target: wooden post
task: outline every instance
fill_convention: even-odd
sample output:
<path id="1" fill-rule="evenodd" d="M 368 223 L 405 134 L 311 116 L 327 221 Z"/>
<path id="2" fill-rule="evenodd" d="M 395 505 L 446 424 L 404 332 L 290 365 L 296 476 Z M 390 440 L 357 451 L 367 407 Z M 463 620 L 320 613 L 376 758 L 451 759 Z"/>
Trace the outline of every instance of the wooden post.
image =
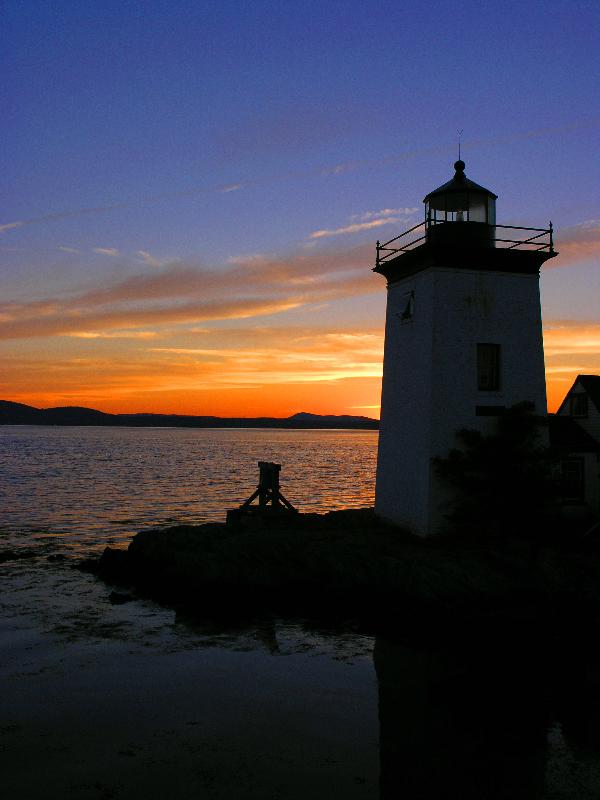
<path id="1" fill-rule="evenodd" d="M 258 461 L 259 471 L 259 482 L 258 487 L 252 495 L 240 506 L 240 510 L 244 510 L 249 509 L 256 498 L 258 498 L 259 509 L 265 511 L 269 510 L 290 511 L 295 512 L 296 510 L 292 504 L 280 493 L 279 474 L 282 465 L 272 462 Z"/>

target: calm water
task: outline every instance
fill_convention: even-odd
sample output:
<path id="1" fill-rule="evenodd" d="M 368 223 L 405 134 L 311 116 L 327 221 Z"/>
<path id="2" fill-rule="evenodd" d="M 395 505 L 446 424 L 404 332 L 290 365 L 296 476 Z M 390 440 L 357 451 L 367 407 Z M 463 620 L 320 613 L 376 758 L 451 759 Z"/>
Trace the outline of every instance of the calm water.
<path id="1" fill-rule="evenodd" d="M 6 531 L 22 532 L 35 529 L 60 535 L 63 544 L 71 548 L 97 547 L 116 540 L 126 541 L 141 527 L 178 522 L 224 521 L 225 511 L 243 502 L 257 486 L 259 459 L 282 463 L 281 481 L 283 494 L 302 511 L 322 511 L 347 507 L 361 507 L 373 505 L 377 431 L 297 431 L 234 429 L 191 429 L 0 426 L 0 526 Z"/>
<path id="2" fill-rule="evenodd" d="M 466 800 L 598 800 L 600 796 L 600 681 L 597 667 L 559 649 L 539 654 L 507 642 L 482 651 L 475 638 L 468 651 L 405 642 L 400 630 L 376 637 L 352 628 L 324 630 L 313 620 L 259 619 L 238 629 L 210 622 L 210 609 L 200 618 L 190 619 L 139 597 L 119 606 L 110 602 L 111 587 L 72 567 L 78 557 L 112 542 L 124 546 L 136 531 L 147 526 L 223 519 L 224 511 L 245 499 L 255 487 L 258 459 L 282 462 L 282 492 L 303 511 L 373 504 L 376 432 L 0 427 L 0 556 L 4 554 L 0 600 L 0 680 L 4 689 L 0 715 L 0 772 L 6 797 L 112 800 L 214 798 L 218 800 L 333 798 L 372 800 L 426 800 L 433 797 Z M 32 557 L 13 559 L 18 551 Z"/>

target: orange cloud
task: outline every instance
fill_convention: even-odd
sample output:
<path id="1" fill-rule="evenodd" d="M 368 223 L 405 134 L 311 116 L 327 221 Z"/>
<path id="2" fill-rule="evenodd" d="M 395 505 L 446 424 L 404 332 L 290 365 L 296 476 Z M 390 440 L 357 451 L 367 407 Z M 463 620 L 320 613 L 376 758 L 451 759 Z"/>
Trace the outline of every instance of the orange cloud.
<path id="1" fill-rule="evenodd" d="M 600 255 L 600 220 L 591 220 L 557 231 L 555 246 L 559 253 L 558 257 L 547 262 L 544 268 L 553 268 L 565 266 Z"/>
<path id="2" fill-rule="evenodd" d="M 318 303 L 382 290 L 381 282 L 367 269 L 374 258 L 371 246 L 348 248 L 308 254 L 293 254 L 286 258 L 248 257 L 216 269 L 174 263 L 156 273 L 136 275 L 95 289 L 60 297 L 21 303 L 0 304 L 0 339 L 37 337 L 185 323 L 196 323 L 201 321 L 248 318 L 281 312 L 304 305 Z"/>

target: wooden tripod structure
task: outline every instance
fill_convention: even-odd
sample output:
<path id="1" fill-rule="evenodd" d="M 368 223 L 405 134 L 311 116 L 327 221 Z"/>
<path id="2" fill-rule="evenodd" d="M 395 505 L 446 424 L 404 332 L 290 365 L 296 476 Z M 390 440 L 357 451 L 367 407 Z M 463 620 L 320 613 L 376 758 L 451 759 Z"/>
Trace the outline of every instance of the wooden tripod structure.
<path id="1" fill-rule="evenodd" d="M 240 511 L 256 509 L 251 505 L 258 497 L 258 510 L 297 512 L 297 509 L 280 493 L 279 474 L 282 465 L 271 462 L 258 461 L 259 471 L 259 483 L 257 488 L 253 494 L 239 507 Z"/>

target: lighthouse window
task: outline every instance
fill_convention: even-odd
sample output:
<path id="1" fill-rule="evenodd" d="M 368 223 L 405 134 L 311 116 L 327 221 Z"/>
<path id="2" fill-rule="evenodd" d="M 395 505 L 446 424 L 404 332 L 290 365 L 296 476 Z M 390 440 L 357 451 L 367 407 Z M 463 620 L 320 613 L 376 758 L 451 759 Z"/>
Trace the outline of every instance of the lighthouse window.
<path id="1" fill-rule="evenodd" d="M 500 345 L 488 343 L 479 343 L 477 346 L 477 386 L 479 391 L 500 391 Z"/>
<path id="2" fill-rule="evenodd" d="M 402 298 L 402 302 L 401 306 L 402 310 L 400 317 L 401 321 L 404 322 L 411 321 L 414 315 L 414 291 L 410 291 L 412 292 L 405 293 Z"/>

